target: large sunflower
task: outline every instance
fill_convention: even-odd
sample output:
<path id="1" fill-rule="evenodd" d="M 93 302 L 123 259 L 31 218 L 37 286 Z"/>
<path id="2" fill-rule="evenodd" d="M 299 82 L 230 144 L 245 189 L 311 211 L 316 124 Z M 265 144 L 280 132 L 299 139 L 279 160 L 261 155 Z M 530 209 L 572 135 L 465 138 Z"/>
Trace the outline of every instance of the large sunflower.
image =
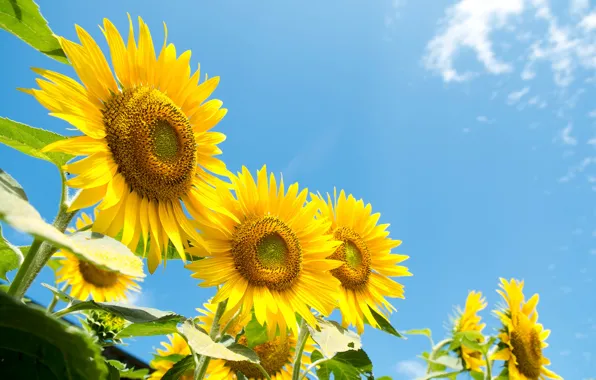
<path id="1" fill-rule="evenodd" d="M 260 363 L 273 380 L 289 380 L 292 376 L 296 337 L 289 330 L 286 334 L 272 337 L 266 342 L 257 345 L 252 348 L 259 357 Z M 259 368 L 248 362 L 228 361 L 220 359 L 212 359 L 208 365 L 207 373 L 210 380 L 236 379 L 236 372 L 240 371 L 249 379 L 261 380 L 265 378 Z M 228 319 L 221 320 L 220 331 L 225 325 L 229 326 L 225 333 L 235 337 L 250 321 L 253 313 L 243 313 L 230 323 Z M 204 305 L 207 310 L 199 310 L 203 315 L 198 318 L 206 330 L 210 332 L 217 305 L 208 303 Z M 310 355 L 314 349 L 314 341 L 309 337 L 306 343 L 300 365 L 303 370 L 311 363 Z M 247 338 L 243 334 L 238 340 L 238 344 L 247 345 Z"/>
<path id="2" fill-rule="evenodd" d="M 63 258 L 59 260 L 61 267 L 56 271 L 57 283 L 64 282 L 71 286 L 70 295 L 75 298 L 85 301 L 90 295 L 93 300 L 100 302 L 109 301 L 121 301 L 126 299 L 128 291 L 140 291 L 139 285 L 134 281 L 141 281 L 144 276 L 142 260 L 130 252 L 103 250 L 97 250 L 97 245 L 80 250 L 84 253 L 76 255 L 66 250 L 60 250 L 54 256 Z M 81 229 L 91 224 L 92 220 L 85 212 L 75 221 L 76 229 Z"/>
<path id="3" fill-rule="evenodd" d="M 495 311 L 504 326 L 499 336 L 501 350 L 495 353 L 492 358 L 496 360 L 505 360 L 510 380 L 563 379 L 545 367 L 551 363 L 543 354 L 543 349 L 548 347 L 546 340 L 551 330 L 545 330 L 541 324 L 537 323 L 538 315 L 536 308 L 539 298 L 538 294 L 534 294 L 526 303 L 523 292 L 524 282 L 511 279 L 509 282 L 501 278 L 500 287 L 504 290 L 496 290 L 506 302 L 506 307 L 502 310 Z"/>
<path id="4" fill-rule="evenodd" d="M 191 74 L 190 62 L 191 52 L 187 51 L 178 56 L 174 45 L 164 43 L 157 58 L 148 26 L 139 17 L 140 37 L 136 44 L 131 17 L 127 44 L 113 24 L 104 18 L 103 31 L 109 46 L 114 75 L 104 55 L 92 37 L 81 27 L 75 26 L 81 45 L 60 37 L 59 41 L 82 84 L 62 74 L 42 69 L 33 70 L 47 80 L 37 79 L 40 89 L 24 90 L 32 95 L 55 116 L 72 124 L 85 135 L 60 140 L 45 147 L 43 151 L 53 151 L 88 157 L 64 166 L 64 170 L 77 176 L 66 181 L 70 187 L 82 189 L 69 210 L 75 210 L 98 204 L 99 213 L 92 230 L 112 236 L 122 232 L 122 242 L 135 249 L 140 237 L 144 243 L 151 240 L 148 262 L 150 272 L 154 272 L 161 260 L 162 253 L 171 242 L 183 259 L 187 238 L 200 243 L 202 239 L 185 215 L 183 205 L 195 217 L 200 216 L 206 208 L 211 185 L 220 181 L 211 173 L 228 175 L 225 164 L 212 156 L 222 153 L 216 146 L 226 138 L 222 133 L 207 132 L 222 119 L 226 112 L 219 100 L 206 101 L 218 84 L 220 78 L 214 77 L 199 84 L 200 69 Z"/>
<path id="5" fill-rule="evenodd" d="M 283 336 L 287 328 L 296 330 L 296 312 L 314 327 L 316 321 L 311 311 L 310 306 L 327 316 L 335 307 L 339 283 L 328 271 L 337 267 L 341 262 L 327 259 L 338 245 L 327 232 L 330 225 L 328 221 L 315 220 L 316 204 L 304 206 L 308 194 L 306 189 L 299 192 L 297 182 L 285 190 L 283 180 L 278 185 L 272 173 L 268 181 L 266 166 L 257 172 L 257 182 L 244 166 L 242 172 L 231 178 L 234 195 L 228 188 L 218 187 L 217 201 L 226 212 L 211 213 L 209 221 L 198 221 L 208 248 L 206 252 L 199 247 L 191 248 L 192 253 L 207 257 L 192 263 L 186 267 L 196 272 L 191 276 L 205 280 L 200 285 L 207 287 L 223 284 L 214 299 L 215 304 L 228 298 L 227 309 L 228 313 L 242 305 L 243 312 L 249 312 L 254 308 L 257 320 L 262 324 L 266 322 L 271 337 L 275 336 L 278 325 Z"/>
<path id="6" fill-rule="evenodd" d="M 170 343 L 164 342 L 161 343 L 164 349 L 156 349 L 158 356 L 166 357 L 172 355 L 179 355 L 186 356 L 191 354 L 190 348 L 182 336 L 176 333 L 167 336 Z M 160 380 L 170 368 L 172 368 L 175 363 L 169 360 L 160 360 L 156 359 L 150 362 L 150 365 L 155 371 L 150 375 L 149 380 Z M 191 380 L 194 378 L 192 369 L 178 378 L 181 380 Z"/>
<path id="7" fill-rule="evenodd" d="M 404 298 L 404 286 L 392 280 L 387 276 L 412 276 L 406 267 L 397 265 L 409 256 L 392 254 L 390 250 L 400 245 L 401 241 L 393 240 L 388 237 L 389 233 L 386 229 L 389 224 L 377 225 L 380 214 L 371 214 L 371 205 L 355 199 L 352 195 L 346 196 L 343 189 L 338 196 L 334 191 L 334 201 L 328 193 L 326 202 L 321 196 L 312 195 L 313 201 L 320 209 L 322 219 L 331 221 L 331 234 L 342 243 L 329 258 L 343 261 L 342 265 L 330 272 L 341 282 L 339 305 L 342 315 L 342 324 L 346 327 L 350 324 L 354 325 L 361 334 L 364 329 L 364 318 L 375 327 L 379 327 L 369 308 L 388 318 L 388 314 L 395 309 L 384 297 Z"/>
<path id="8" fill-rule="evenodd" d="M 466 332 L 476 332 L 481 333 L 485 326 L 485 323 L 480 323 L 481 317 L 477 314 L 487 306 L 485 300 L 480 292 L 471 291 L 468 295 L 464 310 L 460 311 L 454 325 L 453 333 Z M 481 366 L 486 366 L 481 353 L 463 345 L 457 350 L 465 365 L 466 369 L 478 372 L 482 372 Z"/>

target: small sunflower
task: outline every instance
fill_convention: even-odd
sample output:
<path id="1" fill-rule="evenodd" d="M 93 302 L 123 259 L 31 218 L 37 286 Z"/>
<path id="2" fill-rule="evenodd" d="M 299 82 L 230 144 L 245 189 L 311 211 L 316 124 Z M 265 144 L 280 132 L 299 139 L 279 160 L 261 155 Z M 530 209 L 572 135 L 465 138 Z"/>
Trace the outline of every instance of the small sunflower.
<path id="1" fill-rule="evenodd" d="M 165 357 L 174 354 L 186 356 L 191 354 L 190 348 L 182 336 L 177 333 L 168 336 L 169 343 L 165 342 L 160 343 L 166 349 L 157 349 L 157 355 Z M 160 380 L 170 368 L 172 368 L 175 363 L 168 360 L 152 360 L 149 365 L 155 370 L 149 377 L 149 380 Z M 178 378 L 181 380 L 191 380 L 194 378 L 192 370 Z"/>
<path id="2" fill-rule="evenodd" d="M 524 282 L 512 279 L 508 281 L 501 278 L 500 287 L 504 290 L 496 290 L 506 302 L 506 307 L 502 310 L 495 311 L 503 325 L 503 329 L 499 336 L 500 342 L 498 347 L 503 348 L 492 356 L 493 360 L 505 360 L 510 380 L 563 379 L 559 376 L 545 367 L 551 362 L 543 355 L 543 349 L 548 347 L 546 340 L 551 330 L 545 330 L 541 324 L 537 323 L 538 315 L 536 308 L 540 297 L 536 293 L 526 302 L 524 298 L 523 290 Z"/>
<path id="3" fill-rule="evenodd" d="M 296 341 L 295 335 L 288 331 L 283 335 L 276 336 L 261 344 L 256 345 L 252 349 L 259 357 L 260 363 L 273 380 L 290 380 L 292 376 L 294 356 Z M 261 380 L 265 379 L 261 371 L 253 364 L 249 362 L 228 361 L 219 359 L 211 359 L 207 371 L 209 379 L 213 380 L 236 379 L 236 372 L 240 371 L 249 379 Z M 250 321 L 253 313 L 246 313 L 230 324 L 226 333 L 233 336 L 237 335 Z M 217 305 L 209 304 L 204 304 L 207 310 L 199 310 L 203 314 L 199 319 L 206 331 L 210 331 Z M 301 366 L 303 370 L 311 363 L 310 355 L 314 349 L 314 341 L 309 337 L 303 351 Z M 247 337 L 243 335 L 237 340 L 240 345 L 247 345 Z M 226 325 L 229 320 L 221 320 L 220 330 Z"/>
<path id="4" fill-rule="evenodd" d="M 224 327 L 227 327 L 225 334 L 235 336 L 240 333 L 245 326 L 249 323 L 252 317 L 252 313 L 239 313 L 235 314 L 227 313 L 220 318 L 220 333 Z M 199 322 L 204 325 L 208 329 L 205 331 L 209 332 L 213 323 L 214 316 L 217 309 L 218 305 L 211 302 L 208 302 L 203 304 L 204 309 L 196 309 L 200 314 L 198 317 Z"/>
<path id="5" fill-rule="evenodd" d="M 286 334 L 286 328 L 296 330 L 296 312 L 312 326 L 316 326 L 316 320 L 311 311 L 311 307 L 328 316 L 335 307 L 339 282 L 328 272 L 342 263 L 334 260 L 325 260 L 334 251 L 338 244 L 327 232 L 330 226 L 329 222 L 315 219 L 316 205 L 311 204 L 304 206 L 308 194 L 306 189 L 299 192 L 297 182 L 286 190 L 282 179 L 278 185 L 273 174 L 268 178 L 266 166 L 257 172 L 257 182 L 244 166 L 242 172 L 231 178 L 234 196 L 228 188 L 218 187 L 218 202 L 226 212 L 212 213 L 208 222 L 199 221 L 208 250 L 203 252 L 201 247 L 192 247 L 189 252 L 207 258 L 190 263 L 187 267 L 193 271 L 192 277 L 204 280 L 200 285 L 206 287 L 223 285 L 214 298 L 215 304 L 228 298 L 227 313 L 237 309 L 241 303 L 243 312 L 250 312 L 253 308 L 258 322 L 263 325 L 266 321 L 270 337 L 275 336 L 278 326 L 282 335 Z"/>
<path id="6" fill-rule="evenodd" d="M 331 270 L 332 275 L 341 281 L 339 304 L 342 315 L 342 323 L 345 328 L 350 324 L 354 325 L 361 334 L 364 329 L 364 318 L 375 327 L 379 326 L 368 308 L 388 318 L 388 314 L 395 309 L 384 297 L 404 298 L 404 286 L 392 280 L 387 276 L 412 276 L 407 267 L 396 265 L 406 260 L 409 256 L 392 254 L 390 250 L 400 245 L 401 241 L 393 240 L 388 237 L 387 224 L 377 225 L 380 214 L 371 214 L 372 209 L 370 203 L 365 206 L 363 200 L 357 200 L 351 195 L 347 196 L 342 189 L 338 198 L 335 192 L 333 201 L 328 193 L 327 202 L 320 196 L 312 195 L 313 203 L 318 205 L 323 220 L 330 220 L 333 237 L 342 243 L 329 258 L 344 262 L 339 268 Z"/>
<path id="7" fill-rule="evenodd" d="M 224 163 L 213 157 L 221 153 L 217 145 L 226 139 L 224 134 L 209 131 L 227 114 L 220 101 L 215 99 L 205 102 L 218 85 L 218 76 L 199 83 L 200 69 L 191 74 L 190 62 L 191 52 L 187 51 L 178 56 L 174 45 L 164 43 L 157 58 L 149 28 L 139 16 L 140 38 L 136 44 L 131 17 L 127 44 L 110 20 L 104 19 L 102 30 L 107 40 L 115 77 L 101 49 L 87 31 L 77 25 L 76 29 L 81 45 L 59 36 L 59 41 L 82 84 L 62 74 L 42 69 L 33 70 L 44 78 L 36 80 L 41 89 L 23 90 L 32 95 L 55 116 L 73 124 L 83 135 L 60 140 L 45 147 L 43 151 L 61 152 L 87 157 L 64 166 L 64 171 L 77 175 L 67 181 L 69 187 L 82 189 L 69 210 L 76 210 L 98 204 L 99 213 L 92 230 L 111 236 L 122 234 L 122 242 L 134 251 L 140 238 L 147 248 L 146 241 L 151 240 L 148 257 L 149 270 L 152 274 L 162 259 L 162 254 L 171 242 L 182 258 L 188 239 L 200 244 L 202 239 L 184 213 L 185 208 L 195 217 L 200 217 L 209 206 L 211 186 L 222 182 L 212 174 L 228 175 Z"/>
<path id="8" fill-rule="evenodd" d="M 485 326 L 484 322 L 480 324 L 481 318 L 478 314 L 481 310 L 485 309 L 487 305 L 483 297 L 481 292 L 470 291 L 468 295 L 464 310 L 459 312 L 459 314 L 455 322 L 453 332 L 455 333 L 471 331 L 481 333 Z M 485 363 L 480 352 L 473 350 L 463 345 L 459 348 L 458 353 L 465 364 L 465 368 L 471 370 L 471 371 L 482 372 L 481 367 L 485 365 Z M 483 343 L 481 341 L 477 343 Z"/>

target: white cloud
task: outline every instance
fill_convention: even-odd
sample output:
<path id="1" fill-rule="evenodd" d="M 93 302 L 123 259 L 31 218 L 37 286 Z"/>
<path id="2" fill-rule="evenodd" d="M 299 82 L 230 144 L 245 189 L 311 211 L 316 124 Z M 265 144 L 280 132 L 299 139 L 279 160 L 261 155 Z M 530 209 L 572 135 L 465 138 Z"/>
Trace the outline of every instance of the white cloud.
<path id="1" fill-rule="evenodd" d="M 500 74 L 510 72 L 514 69 L 511 64 L 500 60 L 494 54 L 490 34 L 495 30 L 504 28 L 511 17 L 522 13 L 524 0 L 503 0 L 497 1 L 475 0 L 461 0 L 460 2 L 448 8 L 446 12 L 441 33 L 434 37 L 427 45 L 427 54 L 424 59 L 425 66 L 430 70 L 440 73 L 446 82 L 455 81 L 462 81 L 471 78 L 474 74 L 470 72 L 458 73 L 454 67 L 454 58 L 462 48 L 472 49 L 476 54 L 477 58 L 484 66 L 487 71 L 493 74 Z"/>
<path id="2" fill-rule="evenodd" d="M 577 139 L 572 136 L 571 135 L 572 129 L 572 125 L 570 122 L 566 127 L 562 129 L 560 133 L 560 137 L 559 137 L 561 142 L 566 145 L 577 145 Z"/>
<path id="3" fill-rule="evenodd" d="M 426 367 L 420 362 L 415 360 L 404 360 L 406 361 L 401 361 L 396 364 L 396 371 L 400 374 L 404 375 L 408 379 L 413 379 L 425 376 L 426 371 Z"/>
<path id="4" fill-rule="evenodd" d="M 153 303 L 153 300 L 150 292 L 144 291 L 140 292 L 129 292 L 127 298 L 123 303 L 133 306 L 142 307 L 151 307 Z"/>
<path id="5" fill-rule="evenodd" d="M 515 91 L 509 94 L 507 100 L 508 104 L 514 104 L 520 101 L 522 97 L 526 95 L 529 91 L 529 87 L 525 87 L 519 91 Z"/>
<path id="6" fill-rule="evenodd" d="M 478 122 L 483 123 L 491 124 L 495 122 L 495 120 L 493 119 L 491 119 L 485 116 L 481 115 L 482 116 L 478 116 L 476 119 Z"/>
<path id="7" fill-rule="evenodd" d="M 590 0 L 571 0 L 570 8 L 570 12 L 574 14 L 579 14 L 585 11 L 589 8 L 590 4 Z"/>
<path id="8" fill-rule="evenodd" d="M 591 31 L 595 29 L 596 29 L 596 13 L 594 12 L 593 12 L 583 18 L 579 24 L 580 27 L 587 31 Z"/>

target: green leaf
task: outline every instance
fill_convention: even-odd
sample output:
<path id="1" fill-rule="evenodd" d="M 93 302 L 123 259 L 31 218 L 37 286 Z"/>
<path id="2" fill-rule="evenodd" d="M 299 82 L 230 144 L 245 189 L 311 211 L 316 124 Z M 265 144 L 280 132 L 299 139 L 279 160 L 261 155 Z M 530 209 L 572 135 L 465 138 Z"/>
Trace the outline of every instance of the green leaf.
<path id="1" fill-rule="evenodd" d="M 261 325 L 257 320 L 253 312 L 252 318 L 248 324 L 244 328 L 244 332 L 247 340 L 247 344 L 250 349 L 269 340 L 266 327 Z"/>
<path id="2" fill-rule="evenodd" d="M 158 361 L 167 361 L 175 363 L 181 360 L 187 356 L 187 355 L 176 354 L 172 354 L 170 355 L 164 356 L 154 355 L 153 357 L 153 361 L 157 362 Z"/>
<path id="3" fill-rule="evenodd" d="M 251 350 L 247 347 L 239 345 L 233 345 L 226 347 L 224 344 L 215 342 L 211 339 L 209 335 L 198 329 L 194 325 L 191 321 L 187 320 L 179 329 L 179 333 L 186 337 L 188 344 L 197 355 L 204 355 L 213 358 L 235 361 L 248 361 L 254 363 L 259 363 L 259 357 Z"/>
<path id="4" fill-rule="evenodd" d="M 392 380 L 392 377 L 388 376 L 382 376 L 378 378 L 375 379 L 378 380 Z"/>
<path id="5" fill-rule="evenodd" d="M 320 380 L 328 380 L 333 373 L 334 380 L 348 380 L 359 379 L 363 375 L 369 379 L 373 379 L 372 364 L 367 354 L 361 349 L 342 352 L 337 353 L 333 358 L 323 361 L 317 366 L 317 375 Z M 315 350 L 311 355 L 311 361 L 313 362 L 324 357 L 319 351 Z"/>
<path id="6" fill-rule="evenodd" d="M 335 321 L 328 321 L 318 317 L 319 326 L 318 330 L 308 326 L 313 340 L 318 344 L 323 355 L 327 358 L 333 357 L 336 353 L 351 350 L 359 350 L 362 346 L 359 335 L 354 332 L 344 328 Z"/>
<path id="7" fill-rule="evenodd" d="M 101 348 L 93 343 L 92 339 L 80 329 L 48 315 L 42 310 L 24 305 L 6 294 L 0 292 L 0 351 L 0 355 L 4 360 L 0 360 L 0 372 L 4 378 L 59 379 L 105 379 L 108 375 L 108 369 L 101 355 Z M 22 370 L 30 371 L 37 370 L 38 375 L 23 375 Z M 5 356 L 7 350 L 17 355 Z M 22 360 L 5 360 L 13 356 Z M 18 376 L 10 376 L 11 373 Z"/>
<path id="8" fill-rule="evenodd" d="M 137 370 L 133 368 L 127 368 L 125 364 L 120 362 L 116 360 L 108 360 L 106 362 L 119 371 L 119 378 L 124 379 L 122 378 L 129 379 L 145 379 L 149 373 L 149 369 L 141 369 Z"/>
<path id="9" fill-rule="evenodd" d="M 5 170 L 0 169 L 0 186 L 3 186 L 7 190 L 18 196 L 23 200 L 28 201 L 27 195 L 24 190 L 21 186 L 14 178 L 4 171 Z"/>
<path id="10" fill-rule="evenodd" d="M 68 154 L 56 152 L 41 152 L 41 149 L 47 145 L 56 141 L 65 139 L 66 137 L 59 134 L 42 129 L 35 128 L 0 116 L 0 142 L 19 151 L 33 157 L 51 162 L 60 168 L 68 161 L 74 157 Z M 1 18 L 1 10 L 3 1 L 0 5 L 0 20 Z"/>
<path id="11" fill-rule="evenodd" d="M 4 281 L 8 281 L 8 278 L 6 276 L 7 272 L 14 270 L 20 267 L 20 266 L 23 261 L 23 255 L 19 249 L 8 242 L 4 238 L 2 234 L 1 224 L 0 226 L 0 279 L 3 279 Z"/>
<path id="12" fill-rule="evenodd" d="M 187 375 L 192 376 L 195 367 L 195 363 L 193 355 L 188 355 L 183 359 L 174 364 L 173 367 L 168 370 L 160 380 L 176 380 L 180 379 L 183 375 Z"/>
<path id="13" fill-rule="evenodd" d="M 451 378 L 462 372 L 463 371 L 444 371 L 442 372 L 432 372 L 424 376 L 424 377 L 418 378 L 415 380 L 428 380 L 438 378 Z"/>
<path id="14" fill-rule="evenodd" d="M 68 63 L 66 56 L 54 34 L 41 14 L 38 6 L 33 0 L 9 0 L 0 2 L 0 27 L 10 32 L 37 50 L 62 63 Z"/>
<path id="15" fill-rule="evenodd" d="M 108 377 L 109 380 L 120 380 L 120 375 L 119 370 L 112 365 L 108 362 L 106 362 L 107 367 L 109 372 Z"/>
<path id="16" fill-rule="evenodd" d="M 429 337 L 427 338 L 431 338 L 431 330 L 427 328 L 423 328 L 425 329 L 413 329 L 402 332 L 407 335 L 423 335 Z"/>
<path id="17" fill-rule="evenodd" d="M 117 336 L 117 338 L 121 338 L 137 336 L 146 336 L 165 335 L 177 332 L 177 325 L 185 318 L 176 314 L 170 314 L 149 322 L 133 323 L 124 328 Z"/>
<path id="18" fill-rule="evenodd" d="M 481 372 L 470 371 L 469 373 L 471 377 L 475 380 L 485 380 L 485 374 Z"/>
<path id="19" fill-rule="evenodd" d="M 402 334 L 397 331 L 385 317 L 378 313 L 376 311 L 369 307 L 369 309 L 375 320 L 379 326 L 381 330 L 395 336 L 400 338 L 407 339 Z M 366 323 L 370 325 L 370 323 L 369 322 L 365 320 Z"/>
<path id="20" fill-rule="evenodd" d="M 460 371 L 464 369 L 460 359 L 450 356 L 445 352 L 441 356 L 437 355 L 434 359 L 426 358 L 425 359 L 427 362 L 441 366 L 441 370 L 448 368 L 455 370 Z M 431 368 L 436 371 L 438 368 Z"/>

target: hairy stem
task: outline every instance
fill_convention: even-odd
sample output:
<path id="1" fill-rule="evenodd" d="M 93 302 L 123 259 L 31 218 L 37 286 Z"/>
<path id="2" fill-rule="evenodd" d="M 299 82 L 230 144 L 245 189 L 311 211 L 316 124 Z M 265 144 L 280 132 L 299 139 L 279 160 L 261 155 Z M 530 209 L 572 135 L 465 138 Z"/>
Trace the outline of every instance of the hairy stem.
<path id="1" fill-rule="evenodd" d="M 209 334 L 212 340 L 216 340 L 215 339 L 219 333 L 220 325 L 220 320 L 222 316 L 225 311 L 227 304 L 227 299 L 218 304 L 218 307 L 214 316 L 213 322 Z M 211 358 L 204 355 L 201 355 L 196 365 L 194 376 L 194 380 L 200 380 L 204 379 Z M 195 357 L 198 356 L 194 353 Z"/>
<path id="2" fill-rule="evenodd" d="M 307 324 L 303 317 L 299 329 L 299 333 L 296 345 L 294 362 L 293 369 L 292 380 L 299 380 L 300 376 L 301 361 L 303 352 L 308 338 L 310 334 Z"/>

